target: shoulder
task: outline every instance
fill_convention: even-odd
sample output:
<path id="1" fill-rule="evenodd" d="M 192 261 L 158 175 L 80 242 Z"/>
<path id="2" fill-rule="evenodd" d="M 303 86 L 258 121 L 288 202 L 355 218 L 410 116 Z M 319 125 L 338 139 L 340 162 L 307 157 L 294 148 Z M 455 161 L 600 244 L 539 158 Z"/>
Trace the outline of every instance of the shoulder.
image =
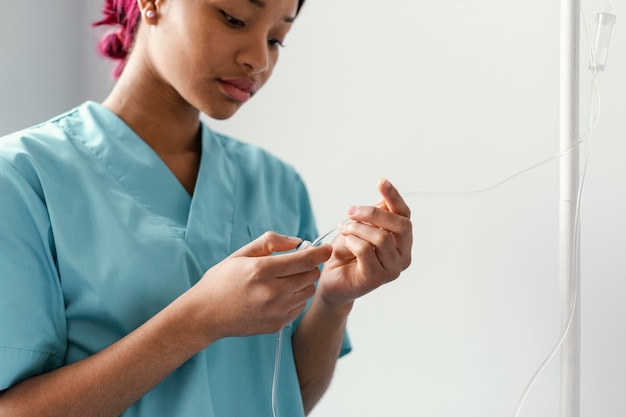
<path id="1" fill-rule="evenodd" d="M 37 176 L 42 167 L 48 164 L 57 164 L 58 159 L 65 153 L 64 148 L 70 147 L 66 126 L 66 120 L 77 117 L 78 109 L 76 108 L 42 123 L 11 133 L 0 138 L 0 164 L 5 167 L 9 167 L 18 172 L 28 180 L 34 180 L 33 176 Z"/>
<path id="2" fill-rule="evenodd" d="M 226 156 L 233 161 L 240 173 L 247 173 L 259 179 L 266 177 L 273 177 L 274 181 L 279 178 L 300 180 L 299 176 L 294 166 L 265 149 L 261 147 L 248 143 L 211 129 L 205 125 L 203 133 L 211 136 L 219 145 L 223 150 Z"/>
<path id="3" fill-rule="evenodd" d="M 23 187 L 26 183 L 43 200 L 42 180 L 49 167 L 58 167 L 63 157 L 67 153 L 66 149 L 70 146 L 64 123 L 67 118 L 75 117 L 76 109 L 67 112 L 42 123 L 9 134 L 0 138 L 0 183 L 7 187 L 11 184 L 21 183 Z"/>

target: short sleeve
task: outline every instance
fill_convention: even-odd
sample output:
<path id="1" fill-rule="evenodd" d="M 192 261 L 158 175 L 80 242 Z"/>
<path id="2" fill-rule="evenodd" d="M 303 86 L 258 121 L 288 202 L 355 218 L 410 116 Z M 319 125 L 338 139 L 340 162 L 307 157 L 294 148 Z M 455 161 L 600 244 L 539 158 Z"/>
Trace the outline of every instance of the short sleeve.
<path id="1" fill-rule="evenodd" d="M 4 159 L 0 159 L 0 390 L 4 390 L 22 380 L 60 367 L 63 363 L 67 341 L 64 303 L 60 282 L 55 264 L 53 238 L 49 218 L 36 175 L 24 175 Z"/>

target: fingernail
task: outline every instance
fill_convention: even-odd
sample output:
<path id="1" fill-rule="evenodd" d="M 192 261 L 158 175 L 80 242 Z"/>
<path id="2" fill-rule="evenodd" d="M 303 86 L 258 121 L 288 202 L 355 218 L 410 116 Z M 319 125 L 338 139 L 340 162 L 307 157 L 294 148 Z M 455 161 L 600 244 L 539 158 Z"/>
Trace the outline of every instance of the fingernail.
<path id="1" fill-rule="evenodd" d="M 353 222 L 352 220 L 348 219 L 347 219 L 343 221 L 339 224 L 339 230 L 340 232 L 344 232 L 347 228 L 348 225 Z"/>
<path id="2" fill-rule="evenodd" d="M 349 215 L 355 215 L 357 214 L 359 210 L 359 206 L 352 206 L 348 208 L 347 213 Z"/>
<path id="3" fill-rule="evenodd" d="M 387 189 L 391 189 L 392 187 L 392 185 L 390 181 L 386 178 L 383 178 L 381 179 L 383 187 Z"/>

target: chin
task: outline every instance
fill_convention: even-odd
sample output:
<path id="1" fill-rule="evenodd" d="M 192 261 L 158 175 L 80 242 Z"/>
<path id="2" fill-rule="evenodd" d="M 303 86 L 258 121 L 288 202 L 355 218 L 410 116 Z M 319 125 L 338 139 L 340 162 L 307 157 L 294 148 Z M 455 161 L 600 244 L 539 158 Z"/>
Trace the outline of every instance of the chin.
<path id="1" fill-rule="evenodd" d="M 225 105 L 221 106 L 218 106 L 218 108 L 212 107 L 200 110 L 204 113 L 209 117 L 216 120 L 224 120 L 228 119 L 234 115 L 238 111 L 241 106 L 240 104 L 238 105 L 232 104 L 229 106 Z"/>

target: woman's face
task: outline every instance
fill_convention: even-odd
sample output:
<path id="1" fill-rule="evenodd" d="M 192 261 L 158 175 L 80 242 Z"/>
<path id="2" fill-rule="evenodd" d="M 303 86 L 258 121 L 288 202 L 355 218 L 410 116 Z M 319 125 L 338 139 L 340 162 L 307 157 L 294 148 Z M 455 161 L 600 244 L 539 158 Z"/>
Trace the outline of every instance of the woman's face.
<path id="1" fill-rule="evenodd" d="M 149 66 L 167 92 L 216 119 L 224 119 L 229 117 L 264 85 L 269 78 L 277 61 L 280 49 L 295 17 L 297 8 L 297 0 L 156 0 L 157 16 L 153 25 L 145 25 Z"/>

